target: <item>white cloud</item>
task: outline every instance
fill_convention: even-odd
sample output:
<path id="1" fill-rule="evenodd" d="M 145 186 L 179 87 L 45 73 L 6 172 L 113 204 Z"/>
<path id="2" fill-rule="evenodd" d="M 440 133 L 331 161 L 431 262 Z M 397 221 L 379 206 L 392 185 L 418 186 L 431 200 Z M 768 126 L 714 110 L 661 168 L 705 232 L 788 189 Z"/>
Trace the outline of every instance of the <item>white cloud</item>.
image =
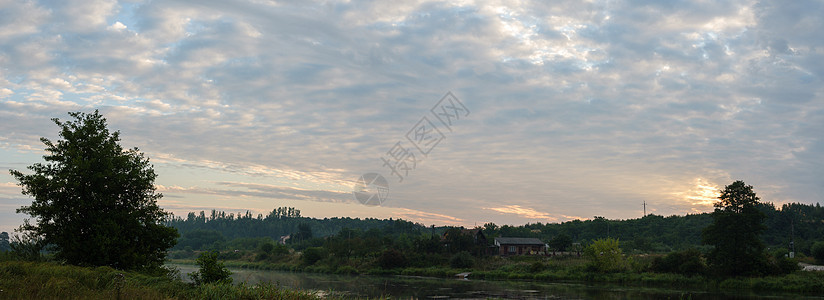
<path id="1" fill-rule="evenodd" d="M 824 195 L 820 157 L 824 148 L 819 131 L 824 125 L 822 40 L 814 34 L 824 29 L 819 1 L 800 1 L 776 6 L 744 0 L 715 3 L 612 1 L 520 1 L 405 2 L 273 3 L 234 1 L 201 1 L 196 4 L 175 1 L 54 3 L 12 2 L 1 8 L 18 17 L 0 22 L 0 113 L 6 148 L 41 147 L 37 137 L 56 135 L 51 117 L 66 118 L 65 111 L 101 109 L 113 128 L 122 130 L 125 146 L 138 146 L 176 176 L 197 168 L 238 177 L 203 181 L 258 184 L 232 188 L 245 193 L 289 193 L 293 199 L 313 194 L 262 186 L 345 193 L 346 184 L 368 170 L 389 173 L 379 158 L 416 123 L 446 91 L 453 91 L 472 111 L 403 184 L 392 184 L 390 206 L 441 215 L 417 216 L 452 222 L 499 220 L 516 223 L 546 211 L 546 217 L 603 215 L 616 218 L 637 216 L 644 200 L 666 215 L 710 208 L 686 200 L 705 194 L 699 186 L 724 186 L 727 180 L 742 179 L 765 195 L 764 200 L 814 202 Z M 230 189 L 189 183 L 181 185 L 216 192 Z M 185 198 L 180 205 L 198 206 L 196 198 Z M 508 214 L 482 207 L 509 209 Z"/>

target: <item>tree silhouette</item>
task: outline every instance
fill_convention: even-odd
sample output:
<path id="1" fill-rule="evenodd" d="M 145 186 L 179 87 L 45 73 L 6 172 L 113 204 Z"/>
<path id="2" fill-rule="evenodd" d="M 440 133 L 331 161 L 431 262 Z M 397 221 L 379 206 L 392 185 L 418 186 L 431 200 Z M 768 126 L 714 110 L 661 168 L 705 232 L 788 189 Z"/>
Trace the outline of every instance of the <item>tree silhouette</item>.
<path id="1" fill-rule="evenodd" d="M 715 210 L 711 215 L 714 222 L 703 230 L 703 243 L 715 246 L 707 256 L 709 265 L 719 276 L 747 276 L 763 274 L 767 263 L 763 244 L 759 235 L 767 229 L 763 222 L 766 217 L 758 208 L 759 200 L 751 186 L 747 185 L 742 181 L 735 181 L 724 189 L 719 197 L 720 201 L 714 204 Z"/>
<path id="2" fill-rule="evenodd" d="M 54 246 L 56 258 L 78 265 L 109 266 L 122 269 L 152 269 L 162 266 L 167 249 L 173 246 L 178 235 L 176 229 L 160 224 L 167 215 L 155 202 L 163 195 L 155 193 L 154 181 L 156 176 L 149 162 L 137 148 L 125 150 L 119 144 L 119 132 L 110 133 L 106 127 L 106 120 L 96 110 L 92 115 L 78 112 L 68 113 L 76 120 L 63 122 L 56 118 L 52 119 L 60 128 L 60 140 L 53 142 L 45 138 L 40 139 L 46 146 L 45 164 L 37 163 L 28 167 L 34 174 L 28 175 L 16 170 L 9 171 L 19 182 L 23 189 L 22 193 L 34 197 L 32 205 L 20 207 L 16 212 L 29 214 L 35 220 L 27 219 L 20 229 L 42 238 L 45 243 Z"/>

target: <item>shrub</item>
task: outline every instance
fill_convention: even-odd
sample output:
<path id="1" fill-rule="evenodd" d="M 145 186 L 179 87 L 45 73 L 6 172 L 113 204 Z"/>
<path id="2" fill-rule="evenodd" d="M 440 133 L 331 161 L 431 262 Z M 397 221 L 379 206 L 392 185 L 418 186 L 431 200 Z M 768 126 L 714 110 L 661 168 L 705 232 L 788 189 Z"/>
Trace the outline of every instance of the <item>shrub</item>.
<path id="1" fill-rule="evenodd" d="M 798 270 L 801 268 L 798 264 L 798 262 L 795 258 L 783 257 L 776 257 L 770 261 L 773 268 L 772 273 L 777 274 L 788 274 Z"/>
<path id="2" fill-rule="evenodd" d="M 231 273 L 224 265 L 223 263 L 218 261 L 219 252 L 215 251 L 208 251 L 200 254 L 196 261 L 200 268 L 199 270 L 189 274 L 196 285 L 199 285 L 211 283 L 232 283 Z"/>
<path id="3" fill-rule="evenodd" d="M 378 263 L 382 269 L 388 269 L 401 268 L 406 266 L 407 262 L 406 258 L 403 253 L 397 250 L 393 249 L 387 249 L 382 253 L 378 259 Z"/>
<path id="4" fill-rule="evenodd" d="M 474 259 L 470 253 L 466 251 L 462 251 L 452 256 L 450 260 L 450 266 L 453 268 L 471 268 L 474 264 Z"/>
<path id="5" fill-rule="evenodd" d="M 812 256 L 816 259 L 817 264 L 824 264 L 824 241 L 820 241 L 815 243 L 814 243 L 811 248 L 811 252 Z"/>
<path id="6" fill-rule="evenodd" d="M 617 239 L 609 238 L 596 240 L 584 250 L 584 254 L 590 261 L 589 268 L 602 273 L 613 272 L 622 270 L 625 266 L 622 254 L 622 251 L 619 246 L 619 242 Z"/>
<path id="7" fill-rule="evenodd" d="M 651 267 L 653 271 L 663 273 L 673 273 L 685 275 L 695 275 L 704 273 L 706 270 L 706 266 L 702 259 L 700 251 L 696 249 L 690 249 L 677 252 L 672 252 L 662 257 L 657 257 L 654 259 Z"/>
<path id="8" fill-rule="evenodd" d="M 262 245 L 261 243 L 260 250 L 261 252 L 267 254 L 271 254 L 274 248 L 275 247 L 273 243 L 263 243 Z"/>
<path id="9" fill-rule="evenodd" d="M 35 236 L 29 232 L 21 235 L 16 235 L 12 237 L 10 245 L 11 252 L 13 256 L 21 260 L 28 261 L 39 261 L 43 259 L 41 252 L 45 248 L 45 243 L 42 238 Z"/>
<path id="10" fill-rule="evenodd" d="M 538 261 L 536 261 L 530 265 L 529 270 L 530 273 L 538 273 L 544 270 L 546 267 L 542 262 Z"/>
<path id="11" fill-rule="evenodd" d="M 349 275 L 354 274 L 358 274 L 358 270 L 356 268 L 347 265 L 347 266 L 339 266 L 335 272 L 337 274 L 347 274 Z"/>
<path id="12" fill-rule="evenodd" d="M 311 248 L 306 248 L 303 252 L 301 256 L 302 263 L 307 266 L 313 265 L 313 264 L 322 259 L 326 257 L 326 253 L 323 248 L 319 247 L 309 247 Z"/>

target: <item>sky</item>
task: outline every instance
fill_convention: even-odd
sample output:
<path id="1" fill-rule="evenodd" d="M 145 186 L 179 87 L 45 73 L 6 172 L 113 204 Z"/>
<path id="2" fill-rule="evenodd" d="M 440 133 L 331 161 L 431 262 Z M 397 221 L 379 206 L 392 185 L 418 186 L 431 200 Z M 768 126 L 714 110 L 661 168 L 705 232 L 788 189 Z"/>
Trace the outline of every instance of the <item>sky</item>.
<path id="1" fill-rule="evenodd" d="M 311 217 L 400 218 L 428 225 L 460 225 L 548 223 L 601 216 L 611 219 L 639 218 L 645 212 L 664 215 L 710 212 L 720 189 L 738 179 L 751 185 L 764 202 L 816 204 L 824 197 L 824 5 L 822 1 L 305 1 L 108 1 L 0 1 L 0 231 L 12 231 L 27 217 L 14 210 L 31 202 L 8 172 L 43 161 L 42 136 L 56 141 L 58 129 L 50 118 L 69 119 L 68 112 L 100 110 L 111 130 L 120 130 L 124 148 L 138 147 L 154 165 L 160 207 L 183 217 L 187 212 L 213 209 L 266 215 L 276 207 L 291 206 Z M 353 196 L 362 174 L 379 174 L 388 183 L 382 205 L 363 205 Z"/>

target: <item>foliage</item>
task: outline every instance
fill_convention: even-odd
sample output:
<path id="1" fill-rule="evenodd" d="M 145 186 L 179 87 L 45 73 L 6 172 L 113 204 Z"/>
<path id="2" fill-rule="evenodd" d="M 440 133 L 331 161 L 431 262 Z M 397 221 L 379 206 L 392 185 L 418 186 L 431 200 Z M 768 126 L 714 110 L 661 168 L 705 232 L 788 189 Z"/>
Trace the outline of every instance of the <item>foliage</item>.
<path id="1" fill-rule="evenodd" d="M 290 237 L 289 242 L 298 242 L 305 241 L 310 239 L 314 236 L 311 228 L 312 227 L 307 224 L 303 223 L 298 225 L 298 228 L 297 232 L 291 234 L 291 239 Z"/>
<path id="2" fill-rule="evenodd" d="M 220 250 L 220 246 L 226 244 L 226 239 L 219 231 L 213 230 L 196 229 L 182 234 L 175 246 L 176 249 L 183 249 L 186 247 L 190 247 L 193 249 L 207 249 Z"/>
<path id="3" fill-rule="evenodd" d="M 464 233 L 461 228 L 451 227 L 446 230 L 443 235 L 444 239 L 444 246 L 446 247 L 446 251 L 450 253 L 457 253 L 465 251 L 472 251 L 474 244 L 473 240 L 473 236 Z"/>
<path id="4" fill-rule="evenodd" d="M 6 232 L 1 232 L 0 235 L 0 252 L 4 252 L 9 251 L 11 250 L 10 245 L 10 238 L 8 233 Z"/>
<path id="5" fill-rule="evenodd" d="M 766 216 L 757 208 L 759 199 L 753 191 L 751 186 L 746 185 L 743 181 L 735 181 L 724 189 L 719 197 L 720 201 L 715 204 L 715 209 L 712 215 L 713 223 L 703 230 L 704 243 L 715 246 L 707 256 L 708 263 L 717 275 L 724 276 L 754 275 L 765 274 L 767 263 L 766 256 L 764 251 L 765 247 L 761 240 L 760 235 L 767 228 L 763 223 Z"/>
<path id="6" fill-rule="evenodd" d="M 45 244 L 42 238 L 31 234 L 31 232 L 25 232 L 25 233 L 13 236 L 9 246 L 11 250 L 11 254 L 17 259 L 27 261 L 38 261 L 43 260 L 42 250 L 43 250 Z"/>
<path id="7" fill-rule="evenodd" d="M 0 298 L 5 299 L 176 299 L 321 299 L 316 294 L 281 288 L 273 284 L 265 283 L 254 285 L 223 283 L 215 283 L 196 286 L 182 282 L 178 277 L 166 275 L 149 275 L 141 273 L 117 270 L 107 267 L 88 268 L 44 262 L 30 262 L 10 261 L 0 263 Z"/>
<path id="8" fill-rule="evenodd" d="M 202 252 L 196 262 L 200 268 L 199 270 L 189 274 L 196 285 L 200 285 L 212 283 L 232 283 L 231 273 L 225 266 L 223 263 L 218 261 L 219 252 L 215 251 Z"/>
<path id="9" fill-rule="evenodd" d="M 824 264 L 824 241 L 820 241 L 814 243 L 811 248 L 811 254 L 813 258 L 815 258 L 817 263 L 820 264 Z"/>
<path id="10" fill-rule="evenodd" d="M 566 251 L 566 249 L 572 245 L 572 239 L 569 235 L 565 233 L 561 233 L 552 238 L 549 243 L 548 243 L 550 247 L 551 248 L 558 251 Z"/>
<path id="11" fill-rule="evenodd" d="M 656 272 L 667 273 L 673 273 L 685 275 L 698 275 L 704 273 L 706 270 L 706 266 L 702 258 L 701 252 L 694 248 L 688 250 L 672 252 L 662 257 L 657 257 L 652 261 L 651 269 Z"/>
<path id="12" fill-rule="evenodd" d="M 28 175 L 16 170 L 9 171 L 23 188 L 23 194 L 34 197 L 32 205 L 20 207 L 16 212 L 29 214 L 35 221 L 34 225 L 27 219 L 21 229 L 42 237 L 44 242 L 54 246 L 56 257 L 72 264 L 102 266 L 106 265 L 124 269 L 158 268 L 163 263 L 167 249 L 173 246 L 178 235 L 175 229 L 159 224 L 167 215 L 155 202 L 163 195 L 155 193 L 154 181 L 156 176 L 149 162 L 137 148 L 125 150 L 119 144 L 119 132 L 110 133 L 106 126 L 106 120 L 96 111 L 92 114 L 76 112 L 68 114 L 76 120 L 63 122 L 57 119 L 52 119 L 60 128 L 60 140 L 53 142 L 45 138 L 40 139 L 46 146 L 45 164 L 37 163 L 28 167 L 34 174 Z"/>
<path id="13" fill-rule="evenodd" d="M 619 247 L 620 243 L 617 239 L 609 238 L 604 239 L 597 239 L 590 245 L 585 248 L 584 253 L 585 257 L 589 259 L 591 268 L 602 273 L 621 271 L 625 268 L 624 261 L 621 248 Z"/>
<path id="14" fill-rule="evenodd" d="M 470 253 L 466 251 L 462 251 L 452 256 L 449 261 L 451 268 L 471 268 L 474 264 L 474 258 Z"/>
<path id="15" fill-rule="evenodd" d="M 529 272 L 532 273 L 538 273 L 546 269 L 546 265 L 539 261 L 536 261 L 529 266 Z"/>
<path id="16" fill-rule="evenodd" d="M 378 259 L 378 263 L 381 268 L 386 269 L 392 269 L 405 267 L 407 264 L 407 260 L 403 253 L 395 249 L 388 249 L 383 251 Z"/>
<path id="17" fill-rule="evenodd" d="M 194 230 L 207 230 L 219 232 L 225 238 L 224 242 L 212 244 L 205 243 L 200 247 L 192 247 L 193 250 L 226 249 L 258 250 L 231 242 L 239 238 L 254 238 L 267 237 L 276 241 L 281 237 L 297 232 L 300 224 L 309 224 L 315 238 L 300 243 L 289 243 L 289 247 L 299 250 L 308 247 L 324 246 L 332 256 L 348 259 L 369 255 L 374 258 L 390 246 L 403 252 L 410 258 L 410 266 L 419 264 L 412 257 L 418 253 L 441 254 L 448 251 L 441 241 L 444 232 L 452 227 L 429 227 L 404 220 L 394 219 L 325 218 L 319 219 L 300 217 L 253 215 L 249 212 L 244 212 L 203 211 L 190 213 L 187 218 L 176 217 L 166 223 L 178 229 L 183 236 Z M 483 231 L 490 243 L 497 237 L 533 237 L 549 241 L 561 234 L 569 235 L 575 245 L 606 236 L 606 226 L 609 222 L 610 237 L 621 239 L 624 254 L 634 249 L 649 253 L 666 253 L 676 250 L 695 248 L 708 252 L 712 247 L 708 245 L 702 246 L 702 230 L 714 221 L 709 213 L 697 214 L 663 216 L 650 214 L 640 218 L 623 220 L 576 220 L 559 223 L 533 223 L 519 226 L 484 224 Z M 768 247 L 787 247 L 790 241 L 789 232 L 794 232 L 795 248 L 798 254 L 809 254 L 812 243 L 824 235 L 824 209 L 818 205 L 791 203 L 778 207 L 763 203 L 757 207 L 768 216 L 765 222 L 769 227 L 762 236 Z M 447 264 L 451 254 L 439 261 Z M 182 237 L 179 243 L 185 243 Z M 181 250 L 184 246 L 174 248 Z"/>
<path id="18" fill-rule="evenodd" d="M 327 253 L 324 248 L 320 247 L 311 247 L 304 250 L 301 256 L 301 260 L 303 264 L 308 266 L 314 264 L 318 261 L 326 257 Z"/>

